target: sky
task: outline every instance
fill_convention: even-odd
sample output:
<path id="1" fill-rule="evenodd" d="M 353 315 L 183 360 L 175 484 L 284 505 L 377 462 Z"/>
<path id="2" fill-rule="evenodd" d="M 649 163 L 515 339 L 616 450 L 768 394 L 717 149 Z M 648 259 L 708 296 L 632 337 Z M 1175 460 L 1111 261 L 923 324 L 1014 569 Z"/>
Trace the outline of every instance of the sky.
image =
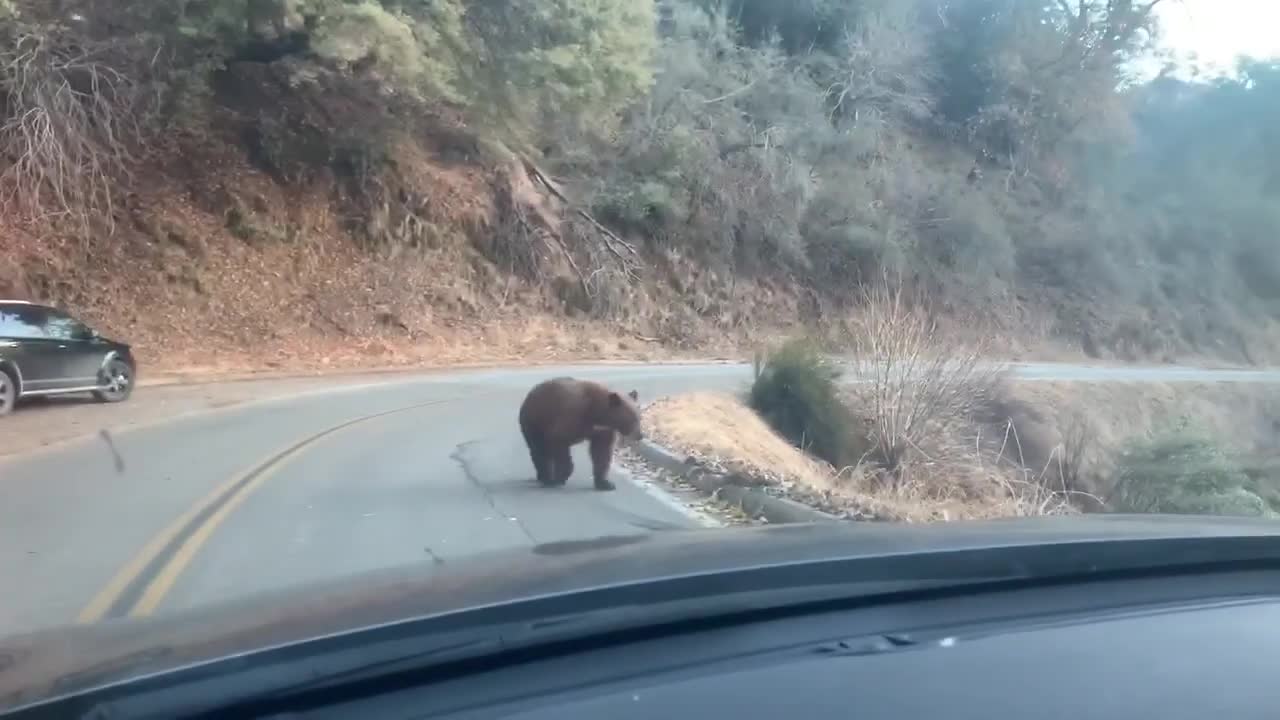
<path id="1" fill-rule="evenodd" d="M 1162 43 L 1182 59 L 1195 56 L 1201 65 L 1214 74 L 1229 72 L 1234 66 L 1237 56 L 1244 55 L 1260 58 L 1280 58 L 1280 0 L 1165 0 L 1158 8 L 1162 29 Z"/>

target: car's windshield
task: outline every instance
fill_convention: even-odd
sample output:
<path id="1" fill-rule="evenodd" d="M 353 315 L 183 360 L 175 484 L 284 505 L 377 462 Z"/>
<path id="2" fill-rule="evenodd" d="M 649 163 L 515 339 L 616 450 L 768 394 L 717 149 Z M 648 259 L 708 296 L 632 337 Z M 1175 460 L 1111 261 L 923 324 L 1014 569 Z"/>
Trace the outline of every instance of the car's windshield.
<path id="1" fill-rule="evenodd" d="M 528 554 L 530 564 L 681 530 L 726 538 L 743 527 L 811 522 L 973 523 L 988 519 L 1120 512 L 1276 517 L 1280 496 L 1280 3 L 1240 0 L 637 0 L 468 2 L 464 0 L 0 0 L 0 635 L 174 613 L 394 568 L 429 578 L 497 550 Z"/>

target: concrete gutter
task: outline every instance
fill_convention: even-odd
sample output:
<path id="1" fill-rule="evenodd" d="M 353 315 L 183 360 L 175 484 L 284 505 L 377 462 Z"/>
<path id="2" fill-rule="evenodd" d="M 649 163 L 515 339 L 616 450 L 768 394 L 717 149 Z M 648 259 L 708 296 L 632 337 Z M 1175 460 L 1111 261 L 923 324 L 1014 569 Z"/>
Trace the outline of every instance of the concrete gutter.
<path id="1" fill-rule="evenodd" d="M 733 483 L 733 476 L 712 471 L 702 466 L 691 458 L 683 458 L 670 450 L 647 440 L 641 440 L 630 444 L 631 448 L 646 461 L 685 480 L 701 492 L 741 507 L 743 511 L 752 517 L 762 517 L 772 524 L 781 524 L 840 521 L 837 517 L 792 500 L 776 497 L 758 488 Z"/>

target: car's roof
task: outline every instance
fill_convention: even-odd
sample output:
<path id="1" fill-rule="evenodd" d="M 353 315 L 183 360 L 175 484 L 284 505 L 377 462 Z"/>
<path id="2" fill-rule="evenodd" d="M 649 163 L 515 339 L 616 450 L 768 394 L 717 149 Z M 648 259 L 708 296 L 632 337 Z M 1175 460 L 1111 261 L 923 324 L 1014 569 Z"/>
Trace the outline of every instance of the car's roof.
<path id="1" fill-rule="evenodd" d="M 436 617 L 453 624 L 461 612 L 526 600 L 573 597 L 605 588 L 772 568 L 823 563 L 857 563 L 859 577 L 942 571 L 944 577 L 1009 575 L 1018 578 L 1142 570 L 1170 564 L 1265 558 L 1280 563 L 1280 523 L 1258 519 L 1154 516 L 1087 515 L 1071 517 L 918 525 L 860 522 L 667 532 L 540 545 L 437 566 L 422 563 L 150 618 L 68 627 L 0 640 L 0 657 L 14 658 L 0 675 L 0 709 L 101 684 L 281 645 L 419 618 Z"/>
<path id="2" fill-rule="evenodd" d="M 37 304 L 30 301 L 13 299 L 0 299 L 0 305 L 6 304 L 15 305 L 34 305 Z"/>

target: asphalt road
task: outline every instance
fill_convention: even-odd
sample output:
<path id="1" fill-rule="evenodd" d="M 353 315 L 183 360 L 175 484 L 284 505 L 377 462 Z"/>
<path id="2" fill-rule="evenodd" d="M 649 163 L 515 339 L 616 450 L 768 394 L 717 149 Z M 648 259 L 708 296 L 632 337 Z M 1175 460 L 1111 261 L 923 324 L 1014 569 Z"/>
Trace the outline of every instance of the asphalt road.
<path id="1" fill-rule="evenodd" d="M 0 461 L 0 635 L 71 622 L 150 613 L 402 563 L 439 563 L 488 549 L 698 525 L 678 504 L 618 477 L 619 491 L 604 494 L 592 490 L 585 447 L 575 448 L 576 472 L 566 488 L 552 491 L 538 487 L 515 420 L 519 402 L 537 380 L 563 374 L 600 379 L 648 397 L 691 389 L 740 387 L 750 374 L 744 366 L 564 367 L 404 376 L 222 409 L 112 434 L 122 469 L 108 443 L 98 435 Z M 21 422 L 21 411 L 3 422 Z"/>
<path id="2" fill-rule="evenodd" d="M 743 388 L 751 371 L 744 365 L 656 365 L 534 368 L 393 377 L 211 411 L 114 433 L 111 443 L 95 435 L 0 461 L 0 636 L 53 625 L 153 613 L 403 563 L 441 564 L 480 551 L 546 542 L 697 526 L 699 521 L 668 496 L 614 472 L 620 490 L 609 494 L 592 491 L 585 448 L 575 449 L 576 473 L 564 490 L 538 488 L 514 416 L 524 394 L 537 379 L 565 374 L 603 380 L 624 390 L 638 389 L 643 399 L 694 389 Z M 1182 368 L 1102 368 L 1064 365 L 1019 365 L 1014 371 L 1027 379 L 1085 381 L 1280 381 L 1280 373 Z M 21 412 L 3 422 L 21 422 Z"/>

